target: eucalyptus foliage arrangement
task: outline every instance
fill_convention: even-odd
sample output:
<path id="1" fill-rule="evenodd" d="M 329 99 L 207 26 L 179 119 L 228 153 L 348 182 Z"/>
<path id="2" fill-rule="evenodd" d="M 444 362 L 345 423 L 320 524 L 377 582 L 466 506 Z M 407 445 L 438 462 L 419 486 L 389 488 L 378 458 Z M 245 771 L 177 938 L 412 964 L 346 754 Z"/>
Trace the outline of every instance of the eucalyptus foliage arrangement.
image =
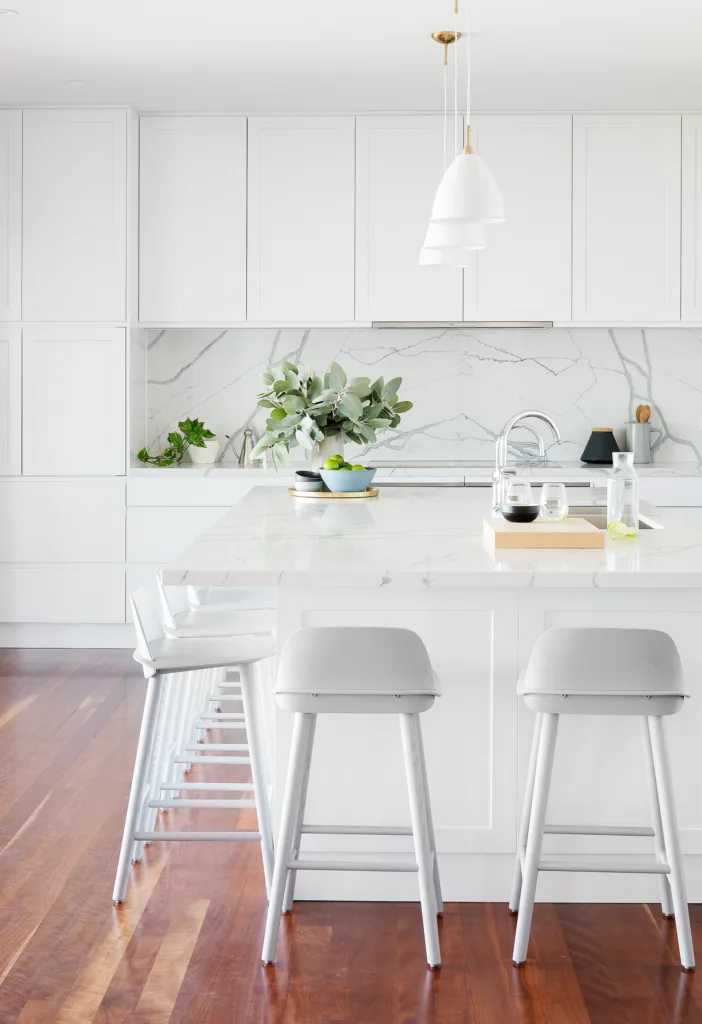
<path id="1" fill-rule="evenodd" d="M 301 369 L 286 359 L 280 366 L 281 376 L 277 378 L 268 370 L 261 377 L 267 390 L 258 395 L 258 407 L 270 410 L 264 432 L 253 451 L 253 458 L 263 458 L 269 449 L 274 459 L 285 465 L 289 460 L 290 449 L 300 445 L 308 452 L 329 436 L 341 435 L 341 440 L 359 444 L 373 444 L 376 440 L 376 431 L 399 426 L 402 415 L 412 408 L 412 401 L 399 401 L 397 394 L 403 379 L 399 377 L 386 382 L 382 377 L 373 382 L 367 377 L 358 377 L 348 380 L 345 371 L 334 362 L 322 377 L 314 371 Z"/>
<path id="2" fill-rule="evenodd" d="M 206 448 L 205 439 L 214 438 L 215 434 L 205 427 L 203 421 L 189 418 L 178 423 L 180 432 L 170 432 L 167 437 L 168 445 L 161 453 L 151 456 L 146 448 L 139 451 L 137 457 L 142 463 L 162 467 L 166 467 L 179 464 L 190 446 Z"/>

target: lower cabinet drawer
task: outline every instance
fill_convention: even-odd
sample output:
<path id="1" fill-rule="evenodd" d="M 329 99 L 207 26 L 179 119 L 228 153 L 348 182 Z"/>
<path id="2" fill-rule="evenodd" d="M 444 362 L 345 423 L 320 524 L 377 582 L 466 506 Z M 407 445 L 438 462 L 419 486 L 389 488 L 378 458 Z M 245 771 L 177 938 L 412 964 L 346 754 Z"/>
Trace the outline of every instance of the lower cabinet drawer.
<path id="1" fill-rule="evenodd" d="M 127 509 L 127 563 L 163 563 L 174 559 L 185 551 L 198 537 L 229 511 L 229 506 L 219 507 L 131 507 Z"/>
<path id="2" fill-rule="evenodd" d="M 0 620 L 9 623 L 52 623 L 117 624 L 125 622 L 125 566 L 94 566 L 84 565 L 62 566 L 22 566 L 5 564 L 0 566 Z"/>

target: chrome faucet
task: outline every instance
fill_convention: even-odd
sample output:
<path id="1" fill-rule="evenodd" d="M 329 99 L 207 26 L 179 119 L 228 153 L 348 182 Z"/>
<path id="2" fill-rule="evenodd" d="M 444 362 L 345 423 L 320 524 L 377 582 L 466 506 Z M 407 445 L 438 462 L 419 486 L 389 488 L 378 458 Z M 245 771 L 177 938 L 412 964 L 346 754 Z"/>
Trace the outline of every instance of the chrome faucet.
<path id="1" fill-rule="evenodd" d="M 521 421 L 530 418 L 539 419 L 548 424 L 552 430 L 557 443 L 561 442 L 560 433 L 554 421 L 547 414 L 533 410 L 528 410 L 517 414 L 508 421 L 496 441 L 496 455 L 495 468 L 493 476 L 493 510 L 499 511 L 507 496 L 507 480 L 509 475 L 514 475 L 515 470 L 507 470 L 508 447 L 509 437 L 512 430 L 518 425 L 535 433 L 539 441 L 539 454 L 541 458 L 545 458 L 545 451 L 543 439 L 539 431 Z"/>

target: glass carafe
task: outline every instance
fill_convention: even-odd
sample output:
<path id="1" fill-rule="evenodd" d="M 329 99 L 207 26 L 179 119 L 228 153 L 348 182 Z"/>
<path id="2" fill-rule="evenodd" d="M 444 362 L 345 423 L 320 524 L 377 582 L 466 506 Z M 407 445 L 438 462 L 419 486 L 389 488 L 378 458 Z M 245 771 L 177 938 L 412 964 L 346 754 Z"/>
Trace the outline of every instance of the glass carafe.
<path id="1" fill-rule="evenodd" d="M 633 465 L 633 452 L 620 452 L 612 454 L 613 470 L 607 482 L 607 531 L 610 538 L 614 540 L 637 537 L 639 525 L 639 480 Z"/>

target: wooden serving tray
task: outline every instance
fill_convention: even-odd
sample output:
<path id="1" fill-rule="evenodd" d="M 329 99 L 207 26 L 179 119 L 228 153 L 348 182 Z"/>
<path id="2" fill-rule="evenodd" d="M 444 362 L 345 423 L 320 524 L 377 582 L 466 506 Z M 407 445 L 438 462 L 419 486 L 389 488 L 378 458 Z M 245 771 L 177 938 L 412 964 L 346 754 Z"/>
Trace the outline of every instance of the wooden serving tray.
<path id="1" fill-rule="evenodd" d="M 585 519 L 573 517 L 560 522 L 553 521 L 526 523 L 512 523 L 502 518 L 488 519 L 484 520 L 484 540 L 493 549 L 538 548 L 567 549 L 603 549 L 605 531 L 599 529 Z"/>
<path id="2" fill-rule="evenodd" d="M 358 492 L 341 492 L 319 491 L 298 491 L 294 488 L 289 488 L 289 494 L 297 498 L 319 499 L 326 500 L 349 499 L 370 498 L 378 496 L 379 492 L 377 488 L 369 487 L 362 491 Z"/>

